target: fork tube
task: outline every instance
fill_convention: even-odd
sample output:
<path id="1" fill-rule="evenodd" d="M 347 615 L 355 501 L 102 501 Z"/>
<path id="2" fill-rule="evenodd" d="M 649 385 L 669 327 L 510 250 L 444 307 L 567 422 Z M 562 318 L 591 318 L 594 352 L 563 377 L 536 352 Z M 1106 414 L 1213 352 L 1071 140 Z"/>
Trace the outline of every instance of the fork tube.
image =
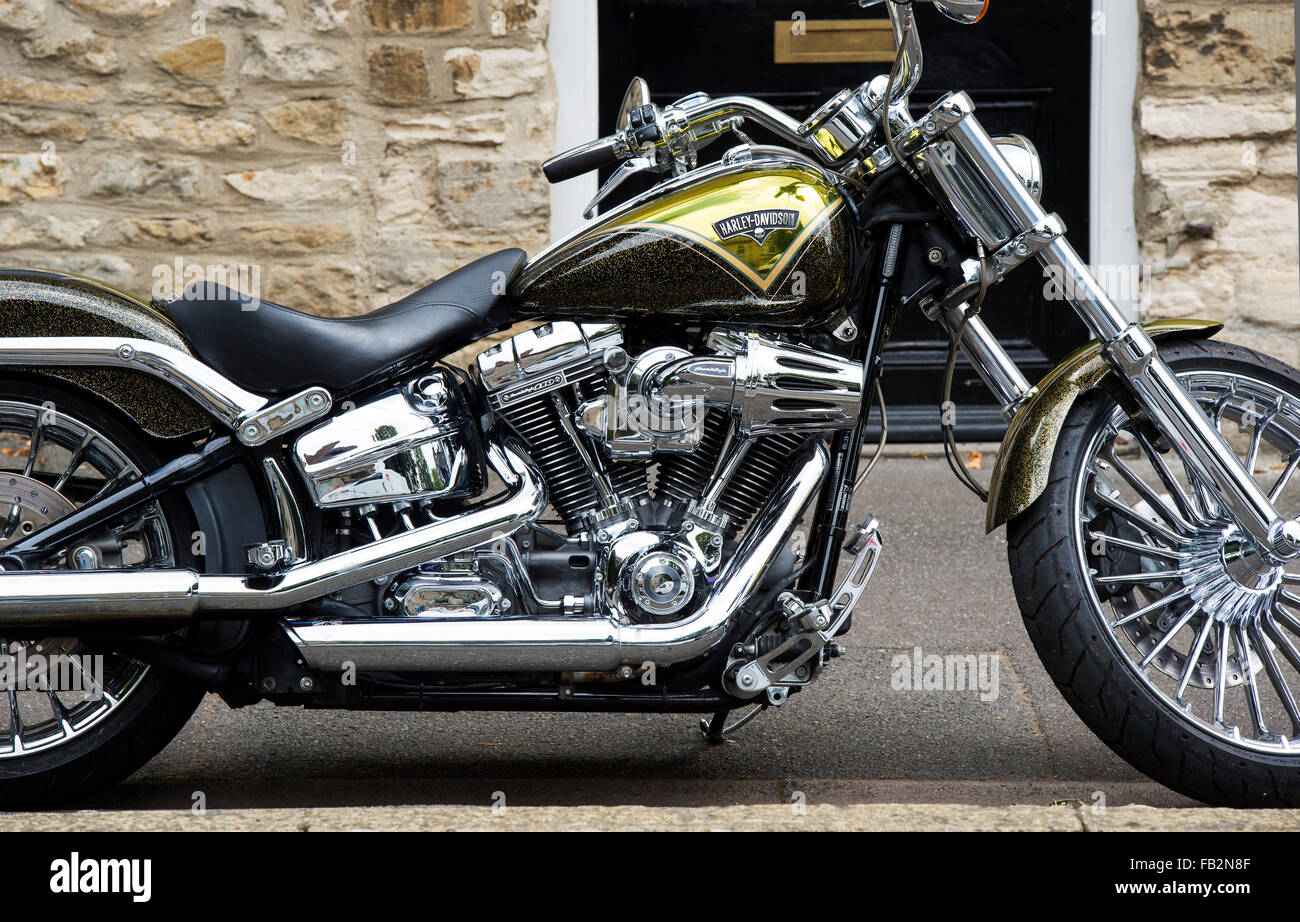
<path id="1" fill-rule="evenodd" d="M 1106 354 L 1158 428 L 1169 439 L 1181 447 L 1199 473 L 1218 490 L 1224 504 L 1260 550 L 1282 562 L 1300 557 L 1300 522 L 1284 520 L 1218 430 L 1159 355 L 1153 340 L 1140 325 L 1130 321 L 1101 287 L 1093 273 L 1063 236 L 1037 254 L 1044 267 L 1059 270 L 1069 300 L 1096 338 L 1104 344 Z M 1037 226 L 1047 218 L 1046 212 L 1027 190 L 974 115 L 969 113 L 948 131 L 954 144 L 972 161 L 1004 207 L 1022 229 Z"/>
<path id="2" fill-rule="evenodd" d="M 1106 347 L 1106 354 L 1125 379 L 1158 430 L 1180 448 L 1202 477 L 1213 485 L 1233 518 L 1251 536 L 1258 548 L 1283 563 L 1300 555 L 1300 525 L 1285 520 L 1199 404 L 1160 357 L 1153 341 L 1140 325 L 1128 323 L 1071 245 L 1062 237 L 1039 255 L 1044 265 L 1059 270 L 1076 310 Z"/>
<path id="3" fill-rule="evenodd" d="M 972 316 L 967 321 L 961 344 L 962 351 L 987 387 L 1000 402 L 1003 415 L 1008 420 L 1013 418 L 1023 404 L 1037 392 L 980 316 Z M 964 313 L 968 306 L 964 303 L 938 313 L 938 319 L 950 336 L 954 336 L 961 327 Z"/>

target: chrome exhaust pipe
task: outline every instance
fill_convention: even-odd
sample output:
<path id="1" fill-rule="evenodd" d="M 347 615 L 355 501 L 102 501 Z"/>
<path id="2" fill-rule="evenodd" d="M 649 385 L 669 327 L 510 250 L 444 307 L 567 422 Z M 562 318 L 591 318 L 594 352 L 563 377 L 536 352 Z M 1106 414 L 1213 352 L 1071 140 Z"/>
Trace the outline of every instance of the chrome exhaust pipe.
<path id="1" fill-rule="evenodd" d="M 307 664 L 318 669 L 338 672 L 349 666 L 362 671 L 610 671 L 624 664 L 670 665 L 700 657 L 725 637 L 733 619 L 759 587 L 766 572 L 789 539 L 800 518 L 826 477 L 830 461 L 824 447 L 816 442 L 798 456 L 790 474 L 749 529 L 737 551 L 720 574 L 708 599 L 692 618 L 672 625 L 625 625 L 611 619 L 523 619 L 489 618 L 461 621 L 341 621 L 292 623 L 290 634 Z"/>
<path id="2" fill-rule="evenodd" d="M 68 571 L 25 571 L 0 573 L 0 626 L 56 628 L 98 622 L 116 623 L 141 621 L 182 622 L 196 612 L 199 577 L 193 570 L 178 569 L 146 572 L 102 570 Z"/>
<path id="3" fill-rule="evenodd" d="M 510 490 L 506 499 L 329 557 L 295 566 L 277 576 L 204 576 L 187 569 L 140 571 L 118 570 L 16 572 L 0 574 L 0 625 L 41 627 L 101 621 L 182 621 L 200 612 L 238 612 L 287 608 L 504 537 L 537 520 L 547 504 L 542 477 L 524 456 L 505 446 L 493 445 L 488 448 L 488 461 Z"/>

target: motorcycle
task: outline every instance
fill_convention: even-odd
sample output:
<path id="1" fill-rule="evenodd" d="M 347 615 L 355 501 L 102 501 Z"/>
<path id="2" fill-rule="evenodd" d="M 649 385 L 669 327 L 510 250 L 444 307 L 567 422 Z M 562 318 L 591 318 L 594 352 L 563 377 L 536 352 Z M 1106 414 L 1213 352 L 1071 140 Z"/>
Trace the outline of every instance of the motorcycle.
<path id="1" fill-rule="evenodd" d="M 1068 242 L 1063 221 L 1043 207 L 1041 158 L 1025 137 L 990 137 L 966 93 L 952 92 L 916 119 L 908 104 L 923 67 L 913 0 L 859 0 L 888 10 L 899 52 L 889 73 L 836 96 L 801 123 L 755 98 L 693 95 L 661 108 L 640 79 L 631 84 L 613 135 L 552 158 L 543 169 L 553 183 L 612 168 L 590 214 L 629 178 L 648 174 L 656 183 L 528 261 L 518 249 L 490 255 L 377 312 L 351 320 L 321 319 L 202 282 L 153 305 L 87 280 L 31 269 L 0 270 L 0 439 L 6 519 L 0 545 L 0 622 L 9 719 L 0 739 L 0 807 L 32 809 L 74 802 L 133 773 L 178 733 L 207 691 L 236 707 L 262 701 L 307 708 L 695 713 L 712 742 L 812 686 L 836 659 L 884 547 L 878 521 L 850 522 L 850 502 L 880 458 L 887 432 L 881 351 L 902 311 L 920 311 L 947 331 L 947 387 L 961 352 L 999 401 L 1010 427 L 986 492 L 958 460 L 949 411 L 943 417 L 952 469 L 987 503 L 987 530 L 1007 526 L 1010 570 L 1025 622 L 1045 666 L 1081 718 L 1119 755 L 1167 786 L 1212 804 L 1300 804 L 1300 524 L 1293 478 L 1300 461 L 1300 373 L 1265 355 L 1214 340 L 1217 323 L 1130 321 Z M 989 291 L 1020 266 L 1036 262 L 1053 275 L 1094 337 L 1034 386 L 980 318 Z M 989 0 L 931 0 L 950 20 L 978 23 Z M 716 163 L 701 165 L 699 151 L 728 135 L 737 142 Z M 481 346 L 467 373 L 443 360 L 474 343 Z M 879 444 L 866 450 L 873 407 L 882 420 Z M 753 142 L 747 124 L 777 136 L 781 147 Z"/>

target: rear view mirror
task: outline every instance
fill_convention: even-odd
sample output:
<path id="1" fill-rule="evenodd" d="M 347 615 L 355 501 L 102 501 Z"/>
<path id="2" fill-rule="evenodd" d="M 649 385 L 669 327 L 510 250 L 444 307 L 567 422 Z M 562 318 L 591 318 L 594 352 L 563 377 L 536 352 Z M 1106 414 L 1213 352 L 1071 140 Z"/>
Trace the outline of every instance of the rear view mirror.
<path id="1" fill-rule="evenodd" d="M 631 82 L 624 96 L 617 118 L 617 124 L 620 129 L 627 129 L 630 125 L 630 114 L 634 111 L 642 108 L 650 103 L 650 92 L 647 81 L 640 77 L 634 77 Z"/>
<path id="2" fill-rule="evenodd" d="M 988 9 L 991 0 L 933 0 L 934 4 L 939 11 L 952 20 L 966 24 L 973 24 L 982 19 Z"/>

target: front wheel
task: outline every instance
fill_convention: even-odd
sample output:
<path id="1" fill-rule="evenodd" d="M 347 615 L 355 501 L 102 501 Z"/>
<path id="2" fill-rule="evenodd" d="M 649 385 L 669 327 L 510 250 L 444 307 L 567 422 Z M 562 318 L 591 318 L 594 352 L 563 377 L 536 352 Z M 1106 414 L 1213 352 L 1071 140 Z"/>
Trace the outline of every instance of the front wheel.
<path id="1" fill-rule="evenodd" d="M 1008 526 L 1009 559 L 1015 590 L 1028 631 L 1045 666 L 1071 706 L 1098 736 L 1131 764 L 1164 785 L 1207 803 L 1228 806 L 1300 806 L 1300 566 L 1274 567 L 1229 518 L 1209 485 L 1192 472 L 1182 455 L 1102 391 L 1093 391 L 1072 407 L 1055 450 L 1048 487 L 1036 503 Z M 1300 372 L 1246 348 L 1216 342 L 1192 341 L 1163 346 L 1160 353 L 1213 420 L 1284 516 L 1296 517 L 1300 508 Z"/>

